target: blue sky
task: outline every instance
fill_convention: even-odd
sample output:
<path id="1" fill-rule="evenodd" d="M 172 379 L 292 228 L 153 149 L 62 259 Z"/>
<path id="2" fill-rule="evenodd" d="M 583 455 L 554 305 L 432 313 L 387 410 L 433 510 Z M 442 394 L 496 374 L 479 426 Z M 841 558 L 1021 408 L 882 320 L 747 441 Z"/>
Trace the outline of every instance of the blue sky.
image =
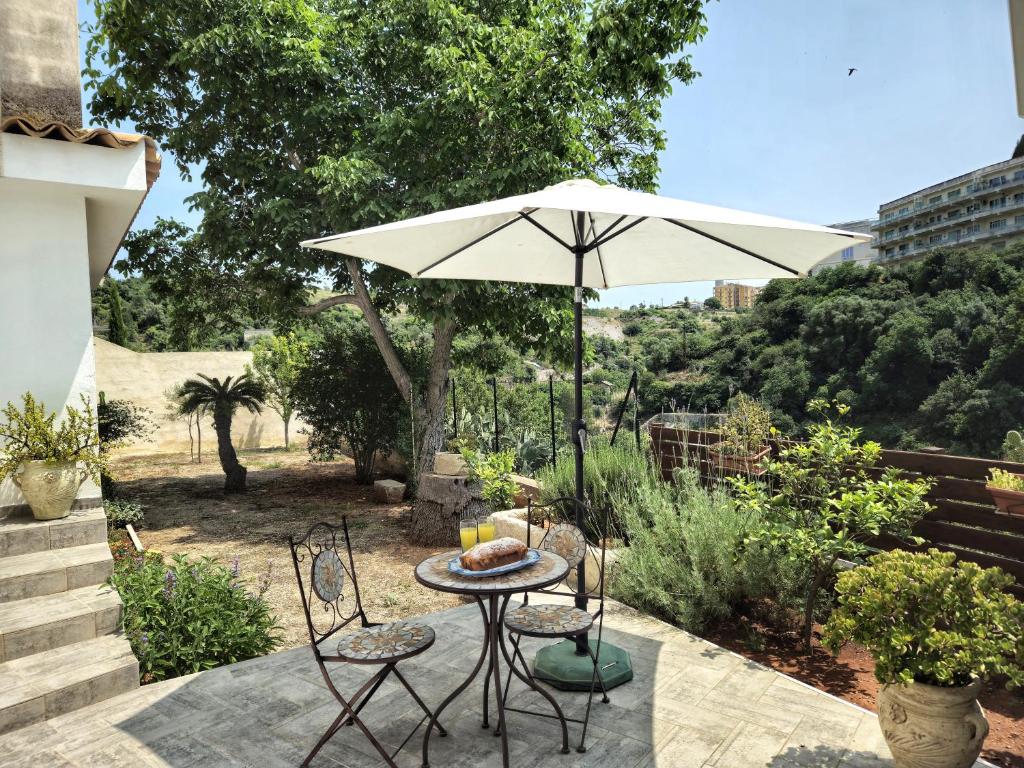
<path id="1" fill-rule="evenodd" d="M 708 36 L 691 53 L 701 76 L 691 86 L 679 87 L 666 103 L 663 122 L 669 144 L 662 157 L 661 194 L 824 224 L 874 216 L 879 204 L 933 183 L 1008 158 L 1024 127 L 1016 112 L 1007 5 L 1005 0 L 900 0 L 788 0 L 768 3 L 757 0 L 727 0 L 708 5 Z M 165 158 L 164 171 L 139 214 L 138 225 L 146 226 L 158 215 L 196 222 L 181 200 L 197 187 L 178 179 L 174 165 Z M 705 297 L 711 293 L 710 282 L 611 289 L 602 293 L 602 306 L 671 302 L 684 296 Z M 91 11 L 79 0 L 79 21 L 92 20 Z"/>

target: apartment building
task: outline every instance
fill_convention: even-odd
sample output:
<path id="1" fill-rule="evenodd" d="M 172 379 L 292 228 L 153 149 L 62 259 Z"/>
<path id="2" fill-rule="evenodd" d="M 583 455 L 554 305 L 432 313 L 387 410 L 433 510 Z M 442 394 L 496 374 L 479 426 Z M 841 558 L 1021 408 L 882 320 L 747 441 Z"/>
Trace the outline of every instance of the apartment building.
<path id="1" fill-rule="evenodd" d="M 871 245 L 878 249 L 881 263 L 917 258 L 937 248 L 960 245 L 979 245 L 999 249 L 1024 236 L 1024 155 L 1017 152 L 1012 158 L 942 182 L 881 205 L 877 223 L 873 226 L 876 236 Z"/>
<path id="2" fill-rule="evenodd" d="M 757 296 L 762 288 L 723 281 L 715 281 L 714 295 L 722 304 L 725 309 L 733 310 L 741 308 L 748 308 L 752 307 Z"/>

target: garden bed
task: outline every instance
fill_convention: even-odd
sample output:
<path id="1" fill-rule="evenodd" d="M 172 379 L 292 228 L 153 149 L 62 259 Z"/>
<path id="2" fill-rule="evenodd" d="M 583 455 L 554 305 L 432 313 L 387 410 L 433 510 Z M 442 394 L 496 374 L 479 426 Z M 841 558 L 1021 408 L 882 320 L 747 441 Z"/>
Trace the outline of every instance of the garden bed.
<path id="1" fill-rule="evenodd" d="M 838 657 L 834 657 L 820 645 L 820 626 L 815 626 L 813 654 L 809 656 L 803 652 L 799 634 L 795 631 L 784 631 L 743 617 L 701 633 L 705 639 L 845 700 L 874 712 L 879 684 L 874 676 L 874 661 L 865 650 L 854 644 L 845 645 Z M 990 724 L 990 733 L 986 740 L 982 757 L 996 765 L 1008 768 L 1024 768 L 1024 694 L 986 685 L 980 700 Z"/>
<path id="2" fill-rule="evenodd" d="M 240 460 L 249 468 L 247 493 L 225 496 L 223 475 L 213 453 L 200 464 L 192 464 L 186 454 L 115 457 L 113 469 L 121 495 L 145 506 L 145 522 L 138 532 L 145 548 L 169 555 L 179 553 L 210 557 L 227 566 L 238 556 L 242 577 L 254 583 L 270 564 L 273 582 L 265 596 L 283 628 L 283 649 L 309 643 L 287 541 L 288 534 L 302 535 L 315 521 L 339 522 L 342 515 L 348 515 L 363 602 L 371 621 L 389 621 L 428 613 L 459 605 L 460 599 L 420 587 L 413 578 L 413 566 L 437 549 L 407 544 L 406 532 L 408 504 L 379 504 L 372 499 L 372 487 L 355 484 L 353 463 L 347 458 L 323 464 L 309 462 L 305 451 L 240 451 Z"/>

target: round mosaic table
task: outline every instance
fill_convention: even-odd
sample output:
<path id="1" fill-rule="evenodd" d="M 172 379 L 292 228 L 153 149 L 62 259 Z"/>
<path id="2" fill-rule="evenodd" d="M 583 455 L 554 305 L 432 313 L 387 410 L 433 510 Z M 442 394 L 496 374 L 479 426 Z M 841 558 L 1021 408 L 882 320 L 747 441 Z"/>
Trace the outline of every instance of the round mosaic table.
<path id="1" fill-rule="evenodd" d="M 429 741 L 434 725 L 445 708 L 461 694 L 478 675 L 486 660 L 488 664 L 483 695 L 483 728 L 489 728 L 488 707 L 489 685 L 493 675 L 498 719 L 493 733 L 500 736 L 503 768 L 509 767 L 509 752 L 505 724 L 505 709 L 501 684 L 500 655 L 513 673 L 529 687 L 545 698 L 553 708 L 562 730 L 562 753 L 569 753 L 566 720 L 559 705 L 549 693 L 520 672 L 513 664 L 502 633 L 503 619 L 510 597 L 514 594 L 550 587 L 564 579 L 568 574 L 570 567 L 566 559 L 554 552 L 541 550 L 539 562 L 518 571 L 491 577 L 466 577 L 451 572 L 447 564 L 461 553 L 457 550 L 430 556 L 415 567 L 415 578 L 421 584 L 433 590 L 471 596 L 477 603 L 483 619 L 484 641 L 479 658 L 469 676 L 435 709 L 423 741 L 423 768 L 429 768 Z"/>

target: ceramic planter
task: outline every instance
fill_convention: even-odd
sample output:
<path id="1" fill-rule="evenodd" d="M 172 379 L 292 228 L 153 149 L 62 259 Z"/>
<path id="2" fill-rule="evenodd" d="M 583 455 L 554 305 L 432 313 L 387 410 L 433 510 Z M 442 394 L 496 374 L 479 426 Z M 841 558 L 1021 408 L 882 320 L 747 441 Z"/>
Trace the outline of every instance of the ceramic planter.
<path id="1" fill-rule="evenodd" d="M 767 446 L 758 453 L 751 455 L 742 455 L 730 454 L 723 451 L 725 443 L 719 442 L 708 447 L 709 458 L 717 466 L 727 470 L 756 475 L 764 474 L 764 469 L 759 466 L 761 460 L 768 456 L 771 448 Z"/>
<path id="2" fill-rule="evenodd" d="M 75 462 L 61 462 L 29 461 L 23 463 L 12 477 L 12 481 L 21 491 L 37 520 L 51 520 L 63 518 L 69 514 L 86 474 Z"/>
<path id="3" fill-rule="evenodd" d="M 986 487 L 993 499 L 997 507 L 999 513 L 1010 515 L 1015 515 L 1024 516 L 1024 492 L 995 487 L 989 483 Z"/>
<path id="4" fill-rule="evenodd" d="M 881 688 L 878 699 L 878 716 L 881 729 L 892 754 L 896 768 L 970 768 L 978 757 L 990 727 L 977 700 L 982 684 L 977 679 L 966 687 L 940 687 L 916 682 L 904 685 L 886 685 Z"/>

